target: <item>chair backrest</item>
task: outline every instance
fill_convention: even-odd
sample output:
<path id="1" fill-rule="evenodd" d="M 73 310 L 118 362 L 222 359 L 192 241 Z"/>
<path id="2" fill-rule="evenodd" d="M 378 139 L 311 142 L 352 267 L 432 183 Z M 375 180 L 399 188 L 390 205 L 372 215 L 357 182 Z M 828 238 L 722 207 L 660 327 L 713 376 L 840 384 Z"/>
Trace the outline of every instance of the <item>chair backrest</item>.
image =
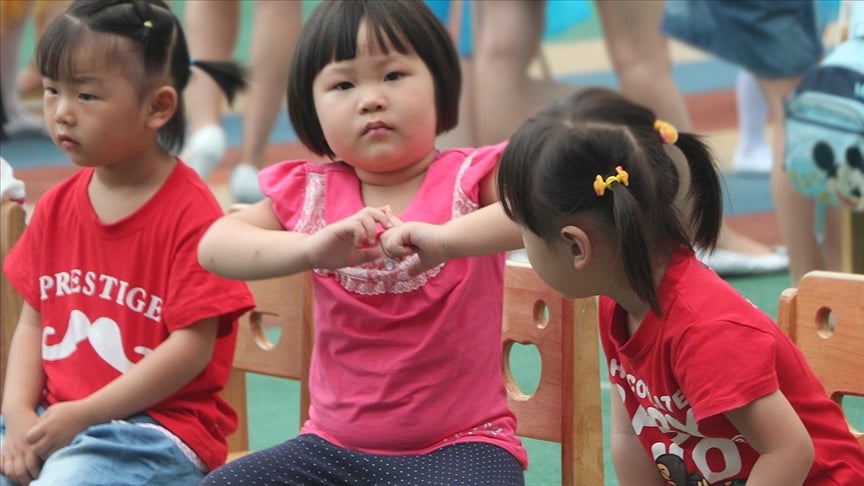
<path id="1" fill-rule="evenodd" d="M 223 394 L 226 399 L 237 411 L 239 420 L 238 430 L 229 438 L 229 459 L 245 454 L 249 450 L 248 433 L 248 410 L 246 400 L 246 373 L 250 372 L 300 381 L 300 425 L 307 419 L 310 400 L 307 383 L 313 336 L 312 294 L 310 274 L 304 273 L 264 280 L 247 282 L 256 302 L 255 308 L 240 318 L 236 348 L 232 372 Z M 273 332 L 278 330 L 279 336 L 275 343 L 268 337 L 268 328 Z"/>
<path id="2" fill-rule="evenodd" d="M 517 433 L 522 436 L 561 443 L 562 485 L 588 484 L 604 484 L 604 471 L 602 411 L 600 392 L 599 345 L 596 298 L 566 299 L 546 284 L 528 264 L 508 261 L 506 265 L 503 328 L 503 364 L 509 404 L 517 417 Z M 516 343 L 536 346 L 541 358 L 541 372 L 538 386 L 533 394 L 528 395 L 521 390 L 514 380 L 510 364 L 510 353 Z"/>
<path id="3" fill-rule="evenodd" d="M 821 381 L 832 400 L 842 405 L 843 396 L 864 397 L 864 306 L 864 275 L 821 271 L 811 271 L 802 278 L 798 288 L 786 289 L 781 295 L 778 312 L 778 323 L 803 352 L 810 366 Z M 858 431 L 850 424 L 850 429 L 864 448 L 864 433 Z"/>
<path id="4" fill-rule="evenodd" d="M 0 400 L 2 400 L 2 392 L 5 381 L 5 373 L 11 339 L 20 314 L 23 303 L 23 299 L 15 290 L 2 272 L 0 267 Z M 0 204 L 0 262 L 4 261 L 7 254 L 23 232 L 25 228 L 25 210 L 20 203 L 4 198 Z"/>

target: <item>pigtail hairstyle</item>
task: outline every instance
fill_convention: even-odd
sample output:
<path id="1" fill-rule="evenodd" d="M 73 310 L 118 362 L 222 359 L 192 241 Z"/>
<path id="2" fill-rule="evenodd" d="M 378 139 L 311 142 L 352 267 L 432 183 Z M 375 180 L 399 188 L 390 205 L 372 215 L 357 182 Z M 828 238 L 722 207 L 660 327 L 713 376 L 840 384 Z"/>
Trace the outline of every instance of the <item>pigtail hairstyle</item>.
<path id="1" fill-rule="evenodd" d="M 74 59 L 78 44 L 90 33 L 106 33 L 124 37 L 130 40 L 141 59 L 143 68 L 142 92 L 164 82 L 167 78 L 178 95 L 177 107 L 173 117 L 159 131 L 159 141 L 163 148 L 170 151 L 178 150 L 183 145 L 186 125 L 182 94 L 189 80 L 191 64 L 188 49 L 181 25 L 164 0 L 75 0 L 65 12 L 50 24 L 38 41 L 36 54 L 37 64 L 42 75 L 52 79 L 60 79 L 75 74 Z M 194 61 L 194 65 L 209 74 L 220 87 L 230 102 L 239 90 L 245 87 L 244 72 L 235 62 Z M 107 55 L 119 56 L 118 45 L 112 44 L 105 47 Z"/>
<path id="2" fill-rule="evenodd" d="M 714 251 L 722 222 L 722 196 L 720 183 L 712 156 L 706 145 L 695 135 L 687 133 L 679 133 L 678 140 L 675 144 L 684 155 L 687 161 L 690 171 L 690 183 L 688 197 L 694 202 L 688 225 L 691 230 L 693 244 L 703 250 Z"/>
<path id="3" fill-rule="evenodd" d="M 678 245 L 692 248 L 686 225 L 675 205 L 679 176 L 661 138 L 654 129 L 655 116 L 651 111 L 610 90 L 595 88 L 581 91 L 568 100 L 551 106 L 528 120 L 513 136 L 499 163 L 498 186 L 505 212 L 512 219 L 549 243 L 557 240 L 559 229 L 578 213 L 589 215 L 604 231 L 615 235 L 618 243 L 617 252 L 629 285 L 657 314 L 661 313 L 651 262 L 659 252 L 667 252 Z M 693 188 L 690 193 L 706 198 L 696 205 L 708 214 L 699 218 L 697 234 L 713 243 L 721 223 L 711 215 L 721 215 L 717 175 L 707 149 L 696 136 L 681 134 L 687 156 L 694 155 L 697 159 L 689 162 L 698 176 L 694 183 L 707 179 L 708 188 Z M 618 166 L 629 175 L 624 179 L 615 178 L 600 192 L 593 188 L 598 175 L 602 180 L 616 175 Z"/>

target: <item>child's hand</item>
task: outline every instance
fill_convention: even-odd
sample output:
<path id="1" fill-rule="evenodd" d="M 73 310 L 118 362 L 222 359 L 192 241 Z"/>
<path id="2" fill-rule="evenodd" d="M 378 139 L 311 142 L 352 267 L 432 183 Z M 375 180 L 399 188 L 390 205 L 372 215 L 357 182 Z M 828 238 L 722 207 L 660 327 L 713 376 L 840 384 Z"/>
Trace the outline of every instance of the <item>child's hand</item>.
<path id="1" fill-rule="evenodd" d="M 361 264 L 382 257 L 382 250 L 378 243 L 379 225 L 386 230 L 394 225 L 389 208 L 374 208 L 368 207 L 347 218 L 329 225 L 308 237 L 304 244 L 304 252 L 310 268 L 332 269 Z"/>
<path id="2" fill-rule="evenodd" d="M 42 458 L 47 458 L 55 451 L 69 444 L 75 436 L 91 425 L 86 403 L 79 401 L 68 401 L 54 404 L 48 408 L 44 414 L 38 418 L 36 424 L 29 429 L 26 435 L 26 439 L 36 454 Z"/>
<path id="3" fill-rule="evenodd" d="M 42 460 L 26 439 L 26 433 L 37 422 L 38 418 L 34 411 L 23 416 L 17 415 L 13 417 L 9 414 L 4 416 L 6 427 L 5 436 L 3 440 L 3 446 L 0 450 L 0 473 L 10 479 L 13 483 L 27 485 L 40 475 L 42 464 Z"/>
<path id="4" fill-rule="evenodd" d="M 394 225 L 380 236 L 382 252 L 390 258 L 398 259 L 415 253 L 420 257 L 408 269 L 409 275 L 417 275 L 437 266 L 446 261 L 448 257 L 442 226 L 427 223 L 415 222 L 401 222 L 396 216 L 390 215 Z"/>

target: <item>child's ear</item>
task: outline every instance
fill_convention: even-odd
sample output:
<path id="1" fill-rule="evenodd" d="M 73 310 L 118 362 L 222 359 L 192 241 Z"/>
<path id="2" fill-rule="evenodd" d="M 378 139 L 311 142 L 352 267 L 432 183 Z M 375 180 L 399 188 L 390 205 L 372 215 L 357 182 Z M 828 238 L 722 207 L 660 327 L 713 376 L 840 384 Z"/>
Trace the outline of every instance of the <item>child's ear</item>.
<path id="1" fill-rule="evenodd" d="M 147 112 L 147 126 L 155 130 L 159 129 L 170 121 L 177 109 L 178 105 L 178 96 L 176 91 L 173 87 L 167 86 L 161 86 L 152 93 L 148 99 Z"/>
<path id="2" fill-rule="evenodd" d="M 582 270 L 590 263 L 592 256 L 592 248 L 591 241 L 587 234 L 582 228 L 572 225 L 564 226 L 560 231 L 560 235 L 569 247 L 573 266 L 575 270 Z"/>

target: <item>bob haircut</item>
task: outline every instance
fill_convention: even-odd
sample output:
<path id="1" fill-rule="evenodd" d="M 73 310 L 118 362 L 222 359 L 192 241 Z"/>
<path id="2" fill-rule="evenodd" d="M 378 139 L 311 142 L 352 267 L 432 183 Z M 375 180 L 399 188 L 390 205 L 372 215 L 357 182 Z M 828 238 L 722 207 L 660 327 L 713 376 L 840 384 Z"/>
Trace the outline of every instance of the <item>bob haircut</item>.
<path id="1" fill-rule="evenodd" d="M 420 0 L 383 1 L 379 0 L 326 0 L 317 7 L 307 21 L 298 40 L 290 70 L 287 92 L 289 118 L 300 141 L 315 154 L 331 157 L 335 156 L 326 140 L 313 102 L 313 81 L 327 64 L 355 58 L 357 50 L 357 36 L 361 22 L 367 22 L 369 34 L 382 52 L 388 53 L 388 44 L 402 54 L 415 53 L 422 59 L 432 74 L 435 89 L 436 119 L 436 136 L 451 129 L 458 123 L 458 109 L 461 84 L 461 75 L 458 56 L 448 33 L 433 12 Z"/>

